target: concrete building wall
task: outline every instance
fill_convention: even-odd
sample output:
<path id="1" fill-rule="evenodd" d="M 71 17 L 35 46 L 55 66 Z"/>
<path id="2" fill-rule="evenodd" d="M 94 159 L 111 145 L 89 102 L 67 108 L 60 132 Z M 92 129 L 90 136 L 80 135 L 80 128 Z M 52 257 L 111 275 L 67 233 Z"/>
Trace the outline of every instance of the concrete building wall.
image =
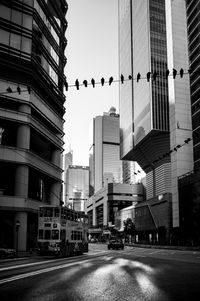
<path id="1" fill-rule="evenodd" d="M 67 11 L 67 4 L 64 0 L 59 2 L 56 7 L 49 1 L 40 2 L 36 1 L 1 1 L 0 8 L 0 41 L 1 45 L 0 54 L 0 126 L 1 130 L 0 149 L 0 212 L 3 222 L 4 234 L 0 233 L 0 244 L 9 247 L 16 247 L 16 232 L 15 225 L 16 221 L 20 222 L 18 237 L 18 251 L 24 251 L 35 246 L 37 238 L 37 231 L 33 234 L 30 229 L 37 228 L 37 217 L 39 204 L 48 203 L 59 205 L 61 200 L 61 154 L 63 150 L 63 122 L 65 97 L 63 93 L 63 88 L 65 79 L 64 72 L 65 59 L 64 52 L 66 43 L 65 32 L 67 25 L 65 21 L 65 15 Z M 59 11 L 61 17 L 59 28 L 55 26 L 55 14 L 58 18 L 55 10 Z"/>

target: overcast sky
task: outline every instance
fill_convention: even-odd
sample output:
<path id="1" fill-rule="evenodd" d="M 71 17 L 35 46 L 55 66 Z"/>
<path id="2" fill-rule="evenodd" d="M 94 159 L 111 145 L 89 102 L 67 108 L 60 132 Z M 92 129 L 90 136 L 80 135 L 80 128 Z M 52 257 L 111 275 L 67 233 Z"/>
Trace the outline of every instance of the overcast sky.
<path id="1" fill-rule="evenodd" d="M 76 78 L 81 84 L 85 78 L 89 83 L 93 77 L 98 82 L 103 76 L 107 81 L 111 75 L 118 80 L 118 0 L 67 0 L 69 7 L 66 17 L 68 22 L 68 28 L 66 32 L 66 37 L 68 41 L 66 52 L 67 62 L 65 72 L 69 85 L 74 85 Z M 66 94 L 66 101 L 65 105 L 66 109 L 64 130 L 65 134 L 64 138 L 65 144 L 65 153 L 69 151 L 70 145 L 73 152 L 73 165 L 89 165 L 89 131 L 92 120 L 95 117 L 109 111 L 110 107 L 114 105 L 119 113 L 119 100 L 118 96 L 119 88 L 118 83 L 113 83 L 110 87 L 107 83 L 105 86 L 97 85 L 94 89 L 91 85 L 86 88 L 83 85 L 78 91 L 75 86 L 70 88 Z"/>

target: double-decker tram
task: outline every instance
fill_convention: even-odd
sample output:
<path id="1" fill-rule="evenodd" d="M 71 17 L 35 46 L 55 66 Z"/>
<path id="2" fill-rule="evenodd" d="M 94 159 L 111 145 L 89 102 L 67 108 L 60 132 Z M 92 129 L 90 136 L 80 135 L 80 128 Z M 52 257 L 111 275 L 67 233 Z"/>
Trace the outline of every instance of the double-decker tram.
<path id="1" fill-rule="evenodd" d="M 75 254 L 80 254 L 88 251 L 88 218 L 86 214 L 82 212 L 75 211 L 66 207 L 56 206 L 46 205 L 48 206 L 40 206 L 39 210 L 38 225 L 38 245 L 40 254 L 49 254 L 61 257 L 68 256 Z"/>

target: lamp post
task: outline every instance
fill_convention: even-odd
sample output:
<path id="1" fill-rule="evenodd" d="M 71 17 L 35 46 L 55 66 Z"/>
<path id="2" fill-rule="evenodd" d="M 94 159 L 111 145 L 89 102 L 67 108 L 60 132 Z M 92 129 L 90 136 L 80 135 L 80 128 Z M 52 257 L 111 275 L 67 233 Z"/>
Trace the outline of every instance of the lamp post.
<path id="1" fill-rule="evenodd" d="M 16 255 L 18 258 L 18 234 L 20 225 L 20 221 L 16 221 Z"/>

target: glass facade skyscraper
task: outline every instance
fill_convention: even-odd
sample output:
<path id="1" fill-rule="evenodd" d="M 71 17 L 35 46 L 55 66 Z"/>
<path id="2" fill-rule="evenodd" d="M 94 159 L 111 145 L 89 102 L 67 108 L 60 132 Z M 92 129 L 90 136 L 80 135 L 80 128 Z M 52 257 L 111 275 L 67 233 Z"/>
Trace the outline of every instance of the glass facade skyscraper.
<path id="1" fill-rule="evenodd" d="M 194 165 L 195 169 L 200 167 L 200 126 L 199 128 L 200 122 L 199 123 L 200 117 L 200 83 L 199 85 L 200 77 L 200 0 L 192 0 L 190 1 L 186 1 L 187 5 L 187 9 L 188 41 L 190 67 L 192 71 L 190 78 L 191 86 L 191 94 L 192 116 L 193 136 L 194 150 Z"/>
<path id="2" fill-rule="evenodd" d="M 157 215 L 161 207 L 160 200 L 168 203 L 166 214 L 167 223 L 162 225 L 169 232 L 164 239 L 169 239 L 169 233 L 172 227 L 179 227 L 179 210 L 178 177 L 192 170 L 192 143 L 184 148 L 177 152 L 176 146 L 182 144 L 186 138 L 191 138 L 191 120 L 189 86 L 189 76 L 172 78 L 172 68 L 188 70 L 188 59 L 186 25 L 186 6 L 185 1 L 177 0 L 128 0 L 119 2 L 119 50 L 120 72 L 127 78 L 130 73 L 132 79 L 120 85 L 120 129 L 121 159 L 126 160 L 137 161 L 146 173 L 146 197 L 150 214 L 155 221 L 152 231 L 158 231 L 158 222 L 161 227 Z M 136 77 L 139 72 L 142 78 L 137 82 Z M 147 72 L 151 73 L 148 81 Z M 166 75 L 169 69 L 170 75 Z"/>
<path id="3" fill-rule="evenodd" d="M 152 164 L 160 155 L 169 150 L 169 112 L 168 89 L 168 84 L 166 76 L 167 64 L 167 52 L 165 6 L 165 1 L 150 0 L 132 1 L 126 1 L 119 1 L 119 45 L 120 73 L 126 76 L 132 75 L 133 80 L 120 85 L 120 132 L 121 158 L 125 160 L 137 161 L 142 168 L 147 174 L 147 182 L 152 182 L 151 178 L 155 176 L 155 171 L 158 166 L 162 166 L 163 172 L 169 174 L 170 157 L 163 158 L 159 163 Z M 150 188 L 151 184 L 149 184 L 148 197 L 153 197 L 159 189 L 154 186 Z M 138 83 L 135 79 L 138 72 L 142 76 Z M 148 82 L 146 76 L 148 72 L 152 73 Z M 157 75 L 155 81 L 152 75 L 156 72 Z M 169 188 L 170 183 L 166 184 Z"/>
<path id="4" fill-rule="evenodd" d="M 66 191 L 65 189 L 66 195 L 65 197 L 66 201 L 66 205 L 70 205 L 70 207 L 77 211 L 86 211 L 86 201 L 88 200 L 89 194 L 89 167 L 83 166 L 69 165 L 66 171 Z"/>
<path id="5" fill-rule="evenodd" d="M 112 107 L 108 113 L 104 113 L 104 115 L 95 117 L 93 121 L 93 144 L 90 150 L 91 155 L 90 166 L 90 185 L 94 184 L 94 192 L 96 192 L 108 183 L 117 182 L 122 182 L 122 161 L 120 160 L 119 149 L 119 114 L 116 114 L 116 109 Z"/>

